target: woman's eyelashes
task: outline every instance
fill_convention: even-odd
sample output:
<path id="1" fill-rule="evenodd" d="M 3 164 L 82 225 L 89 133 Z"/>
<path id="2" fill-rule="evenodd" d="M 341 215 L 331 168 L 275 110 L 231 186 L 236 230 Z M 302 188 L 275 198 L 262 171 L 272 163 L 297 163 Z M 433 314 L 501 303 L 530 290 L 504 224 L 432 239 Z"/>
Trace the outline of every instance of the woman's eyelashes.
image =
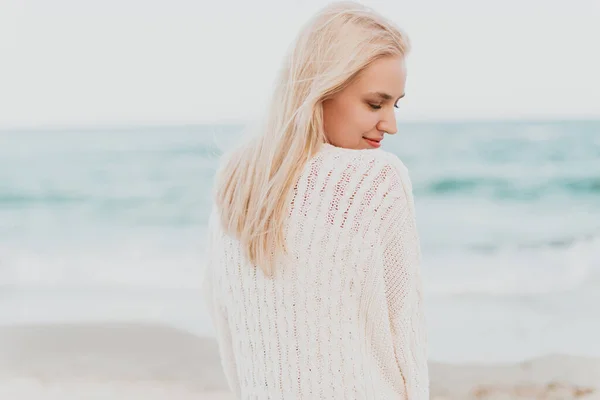
<path id="1" fill-rule="evenodd" d="M 382 108 L 382 106 L 380 105 L 369 103 L 369 106 L 374 110 L 378 110 Z M 396 104 L 393 106 L 397 109 L 399 108 L 397 104 Z"/>

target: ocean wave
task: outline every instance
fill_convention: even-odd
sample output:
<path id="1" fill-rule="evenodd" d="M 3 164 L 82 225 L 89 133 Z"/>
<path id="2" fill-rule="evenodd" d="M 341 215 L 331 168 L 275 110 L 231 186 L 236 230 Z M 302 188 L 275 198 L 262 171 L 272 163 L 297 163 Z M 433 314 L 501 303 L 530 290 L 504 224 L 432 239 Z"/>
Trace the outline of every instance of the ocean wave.
<path id="1" fill-rule="evenodd" d="M 16 248 L 12 246 L 0 247 L 0 285 L 56 287 L 67 286 L 81 287 L 92 286 L 155 288 L 198 288 L 203 260 L 202 237 L 182 245 L 180 237 L 172 242 L 139 239 L 118 240 L 111 246 L 90 242 L 72 243 L 69 247 L 40 249 L 36 251 L 24 247 Z M 510 296 L 537 295 L 575 291 L 589 287 L 600 291 L 600 236 L 593 236 L 557 246 L 547 245 L 538 247 L 501 249 L 493 253 L 477 253 L 463 250 L 433 255 L 424 252 L 423 272 L 425 280 L 426 293 L 435 296 L 463 296 L 467 295 Z"/>
<path id="2" fill-rule="evenodd" d="M 60 193 L 0 193 L 0 207 L 20 207 L 40 206 L 44 207 L 65 206 L 72 206 L 86 204 L 96 207 L 102 210 L 111 210 L 116 213 L 120 211 L 126 211 L 134 207 L 144 206 L 149 204 L 154 206 L 161 203 L 168 206 L 177 201 L 184 201 L 183 195 L 175 190 L 164 189 L 162 192 L 150 193 L 143 195 L 130 195 L 114 193 L 113 194 L 107 193 L 101 196 L 92 193 L 83 195 Z"/>
<path id="3" fill-rule="evenodd" d="M 583 243 L 593 242 L 600 237 L 600 233 L 598 234 L 591 234 L 569 237 L 559 237 L 552 239 L 537 241 L 533 241 L 525 243 L 518 243 L 508 246 L 507 245 L 501 246 L 493 244 L 476 244 L 464 246 L 469 251 L 475 253 L 489 254 L 496 253 L 500 253 L 508 251 L 516 251 L 539 250 L 553 248 L 566 248 Z"/>
<path id="4" fill-rule="evenodd" d="M 82 196 L 78 196 L 55 193 L 39 194 L 17 193 L 0 193 L 0 206 L 19 206 L 42 205 L 71 205 L 85 202 L 87 199 Z"/>
<path id="5" fill-rule="evenodd" d="M 204 255 L 205 230 L 178 229 L 152 234 L 151 230 L 133 231 L 102 230 L 98 228 L 94 235 L 76 232 L 58 237 L 39 238 L 23 241 L 9 239 L 0 243 L 0 286 L 26 286 L 49 287 L 72 286 L 76 287 L 97 286 L 164 288 L 198 288 Z"/>
<path id="6" fill-rule="evenodd" d="M 538 295 L 569 292 L 590 287 L 600 291 L 600 236 L 591 236 L 554 246 L 550 243 L 535 247 L 519 247 L 508 249 L 499 249 L 492 253 L 469 253 L 440 254 L 430 258 L 424 257 L 424 271 L 430 294 L 448 296 L 481 295 L 506 296 Z"/>
<path id="7" fill-rule="evenodd" d="M 537 181 L 531 182 L 505 178 L 483 177 L 462 178 L 458 177 L 448 177 L 435 180 L 427 184 L 415 187 L 415 192 L 427 195 L 470 194 L 482 194 L 501 199 L 518 198 L 536 199 L 550 194 L 563 193 L 575 195 L 587 194 L 594 195 L 600 195 L 600 177 L 556 178 L 541 182 Z"/>

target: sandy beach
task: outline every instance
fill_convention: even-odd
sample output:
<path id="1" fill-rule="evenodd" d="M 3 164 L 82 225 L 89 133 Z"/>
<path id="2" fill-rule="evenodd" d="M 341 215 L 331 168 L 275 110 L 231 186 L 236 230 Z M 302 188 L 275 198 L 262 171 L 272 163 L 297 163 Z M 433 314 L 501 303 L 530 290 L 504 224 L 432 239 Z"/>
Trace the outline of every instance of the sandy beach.
<path id="1" fill-rule="evenodd" d="M 5 399 L 146 399 L 210 399 L 219 400 L 234 399 L 227 389 L 219 363 L 215 339 L 202 337 L 162 325 L 132 324 L 90 324 L 54 325 L 11 326 L 0 327 L 0 398 Z M 600 399 L 600 360 L 556 355 L 552 355 L 512 365 L 454 365 L 431 363 L 432 399 Z"/>

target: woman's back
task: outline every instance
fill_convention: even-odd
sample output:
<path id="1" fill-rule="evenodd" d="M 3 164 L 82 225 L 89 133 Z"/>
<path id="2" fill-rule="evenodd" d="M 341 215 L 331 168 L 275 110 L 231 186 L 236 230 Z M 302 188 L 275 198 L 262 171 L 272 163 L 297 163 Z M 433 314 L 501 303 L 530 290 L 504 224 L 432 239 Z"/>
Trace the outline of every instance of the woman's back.
<path id="1" fill-rule="evenodd" d="M 419 273 L 419 242 L 415 224 L 411 184 L 405 167 L 396 156 L 377 150 L 351 150 L 325 145 L 305 166 L 293 189 L 285 231 L 287 254 L 276 264 L 274 277 L 268 277 L 244 260 L 244 252 L 238 241 L 223 232 L 216 214 L 211 215 L 208 265 L 206 270 L 205 293 L 215 326 L 224 369 L 231 386 L 241 399 L 388 399 L 397 398 L 428 399 L 426 345 Z"/>

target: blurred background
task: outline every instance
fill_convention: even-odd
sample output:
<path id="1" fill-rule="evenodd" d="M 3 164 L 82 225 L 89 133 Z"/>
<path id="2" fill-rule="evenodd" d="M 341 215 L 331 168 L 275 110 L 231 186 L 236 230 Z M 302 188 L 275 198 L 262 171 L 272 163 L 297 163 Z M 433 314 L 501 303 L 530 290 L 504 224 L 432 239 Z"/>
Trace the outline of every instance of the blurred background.
<path id="1" fill-rule="evenodd" d="M 1 0 L 0 5 L 0 325 L 132 322 L 156 322 L 198 335 L 213 335 L 199 290 L 210 189 L 219 156 L 263 110 L 284 53 L 303 22 L 328 1 L 147 1 Z M 428 1 L 363 1 L 399 24 L 410 36 L 414 51 L 409 55 L 406 94 L 397 113 L 399 134 L 388 140 L 386 149 L 400 156 L 411 171 L 422 240 L 431 358 L 442 362 L 514 362 L 552 353 L 600 357 L 600 90 L 598 41 L 600 37 L 600 3 L 596 0 L 550 1 Z"/>

